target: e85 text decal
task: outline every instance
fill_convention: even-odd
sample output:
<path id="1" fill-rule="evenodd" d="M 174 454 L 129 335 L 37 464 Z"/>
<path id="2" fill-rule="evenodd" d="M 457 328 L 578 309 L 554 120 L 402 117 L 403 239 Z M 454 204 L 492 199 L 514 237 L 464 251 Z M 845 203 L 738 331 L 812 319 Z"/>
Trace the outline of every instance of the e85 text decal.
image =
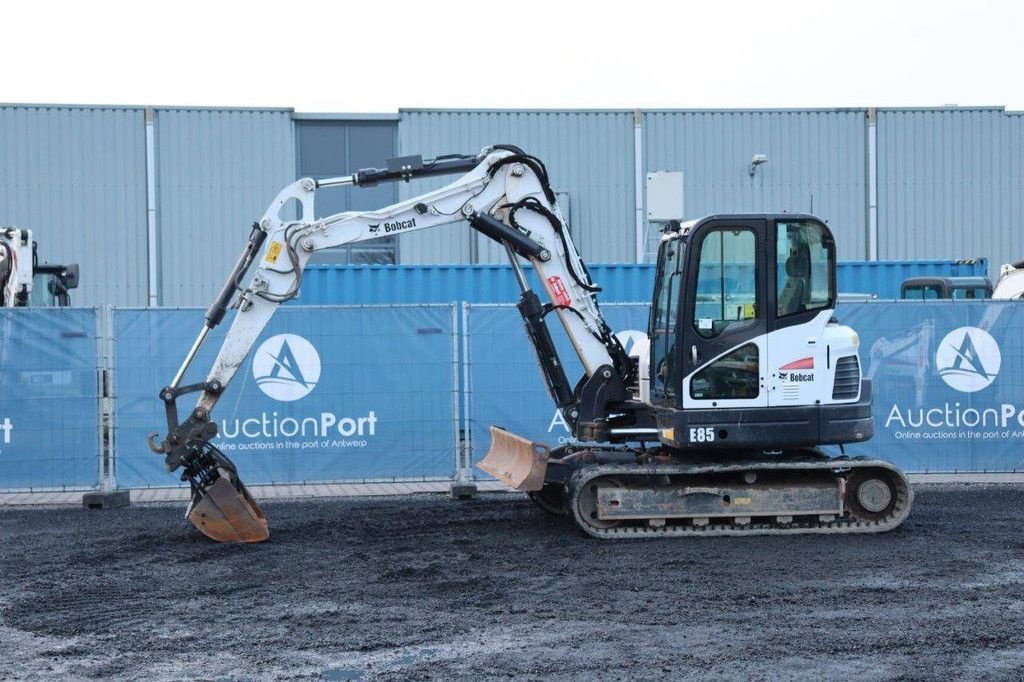
<path id="1" fill-rule="evenodd" d="M 715 429 L 712 427 L 689 428 L 689 442 L 711 442 L 715 440 Z"/>

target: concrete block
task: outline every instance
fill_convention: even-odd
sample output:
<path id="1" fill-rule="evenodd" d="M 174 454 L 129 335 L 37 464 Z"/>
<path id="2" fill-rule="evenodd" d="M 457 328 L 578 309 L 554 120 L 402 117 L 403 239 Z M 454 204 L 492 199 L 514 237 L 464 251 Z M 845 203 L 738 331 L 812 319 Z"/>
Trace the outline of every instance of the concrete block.
<path id="1" fill-rule="evenodd" d="M 124 490 L 102 491 L 96 491 L 85 493 L 82 500 L 83 506 L 88 509 L 110 509 L 130 506 L 130 491 L 126 489 Z"/>
<path id="2" fill-rule="evenodd" d="M 471 482 L 453 482 L 450 487 L 449 496 L 454 500 L 464 501 L 473 499 L 477 496 L 478 489 L 475 483 Z"/>

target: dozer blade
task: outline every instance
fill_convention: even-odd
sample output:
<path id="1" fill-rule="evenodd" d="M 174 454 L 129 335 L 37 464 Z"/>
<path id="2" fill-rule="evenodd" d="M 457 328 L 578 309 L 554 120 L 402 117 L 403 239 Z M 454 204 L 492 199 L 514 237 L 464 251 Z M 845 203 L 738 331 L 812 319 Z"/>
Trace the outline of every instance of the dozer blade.
<path id="1" fill-rule="evenodd" d="M 488 454 L 475 466 L 516 490 L 525 492 L 538 491 L 543 488 L 549 457 L 549 448 L 544 444 L 531 441 L 491 425 L 490 430 L 492 441 Z"/>
<path id="2" fill-rule="evenodd" d="M 186 517 L 205 535 L 218 542 L 236 542 L 253 543 L 266 541 L 270 536 L 267 521 L 262 510 L 242 483 L 237 479 L 233 481 L 229 472 L 220 469 L 220 475 L 214 483 L 204 490 L 196 489 Z"/>

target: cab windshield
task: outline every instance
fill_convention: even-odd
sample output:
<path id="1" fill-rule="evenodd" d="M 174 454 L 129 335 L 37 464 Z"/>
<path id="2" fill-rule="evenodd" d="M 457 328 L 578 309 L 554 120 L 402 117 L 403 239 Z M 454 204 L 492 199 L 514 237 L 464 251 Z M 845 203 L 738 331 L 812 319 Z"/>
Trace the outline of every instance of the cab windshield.
<path id="1" fill-rule="evenodd" d="M 675 352 L 677 321 L 680 303 L 680 293 L 684 279 L 683 269 L 685 242 L 681 237 L 663 241 L 659 250 L 654 296 L 655 303 L 651 310 L 650 329 L 651 355 L 650 362 L 652 403 L 669 402 L 676 396 L 678 380 L 678 363 Z"/>

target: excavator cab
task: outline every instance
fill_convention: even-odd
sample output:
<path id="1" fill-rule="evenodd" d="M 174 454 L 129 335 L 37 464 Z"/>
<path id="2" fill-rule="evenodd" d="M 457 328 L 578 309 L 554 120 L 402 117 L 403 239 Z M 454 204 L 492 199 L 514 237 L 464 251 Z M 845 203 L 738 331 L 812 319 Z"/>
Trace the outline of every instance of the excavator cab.
<path id="1" fill-rule="evenodd" d="M 832 313 L 836 303 L 836 260 L 834 239 L 828 227 L 814 216 L 793 214 L 717 215 L 684 224 L 676 231 L 666 233 L 661 243 L 649 331 L 652 373 L 651 400 L 662 443 L 676 448 L 809 446 L 860 441 L 871 435 L 870 390 L 861 398 L 859 373 L 836 375 L 837 365 L 857 362 L 853 334 L 835 322 Z"/>

